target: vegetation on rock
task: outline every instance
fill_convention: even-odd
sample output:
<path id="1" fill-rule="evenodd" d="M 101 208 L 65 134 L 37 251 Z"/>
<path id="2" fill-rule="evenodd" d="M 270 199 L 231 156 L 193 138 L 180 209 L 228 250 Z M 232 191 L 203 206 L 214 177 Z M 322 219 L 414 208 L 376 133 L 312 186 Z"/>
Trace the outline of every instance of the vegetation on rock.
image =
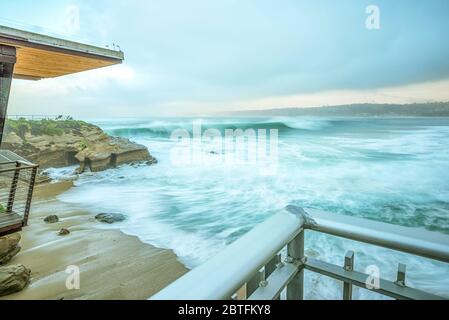
<path id="1" fill-rule="evenodd" d="M 34 136 L 44 135 L 53 136 L 62 136 L 65 132 L 74 130 L 79 131 L 86 127 L 95 127 L 90 124 L 83 121 L 75 120 L 71 119 L 51 120 L 47 119 L 37 120 L 28 120 L 24 118 L 20 118 L 16 120 L 11 119 L 7 119 L 6 124 L 6 130 L 9 132 L 13 132 L 23 139 L 25 139 L 26 133 L 29 133 Z"/>

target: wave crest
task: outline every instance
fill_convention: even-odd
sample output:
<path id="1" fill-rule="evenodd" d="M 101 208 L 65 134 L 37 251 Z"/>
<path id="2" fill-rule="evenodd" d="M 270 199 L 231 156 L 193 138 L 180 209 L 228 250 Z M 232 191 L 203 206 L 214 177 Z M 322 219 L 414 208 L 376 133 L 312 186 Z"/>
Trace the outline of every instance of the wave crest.
<path id="1" fill-rule="evenodd" d="M 224 130 L 229 129 L 235 130 L 240 129 L 245 130 L 252 129 L 256 130 L 263 129 L 267 130 L 276 129 L 282 132 L 287 132 L 293 130 L 316 131 L 322 130 L 331 126 L 332 122 L 326 119 L 298 118 L 281 117 L 279 118 L 273 118 L 265 120 L 261 119 L 238 119 L 218 121 L 200 120 L 178 121 L 162 120 L 154 121 L 145 124 L 141 124 L 131 127 L 118 127 L 107 129 L 110 134 L 120 136 L 136 136 L 169 137 L 172 132 L 179 129 L 184 129 L 191 133 L 193 132 L 193 126 L 196 121 L 201 122 L 202 130 L 217 129 L 224 132 Z"/>

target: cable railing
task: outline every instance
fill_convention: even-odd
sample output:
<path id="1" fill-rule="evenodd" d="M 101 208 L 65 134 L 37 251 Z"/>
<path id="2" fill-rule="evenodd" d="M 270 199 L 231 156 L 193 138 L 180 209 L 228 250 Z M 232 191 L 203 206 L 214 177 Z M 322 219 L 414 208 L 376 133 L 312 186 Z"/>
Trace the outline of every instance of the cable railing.
<path id="1" fill-rule="evenodd" d="M 20 230 L 23 226 L 27 226 L 30 212 L 32 199 L 38 170 L 38 166 L 30 163 L 18 160 L 20 161 L 4 161 L 0 162 L 0 234 L 5 234 Z"/>
<path id="2" fill-rule="evenodd" d="M 358 218 L 332 214 L 316 210 L 290 206 L 269 219 L 232 244 L 214 258 L 188 273 L 151 298 L 155 300 L 226 300 L 237 299 L 260 300 L 273 300 L 277 299 L 298 300 L 304 299 L 304 271 L 307 270 L 343 282 L 342 299 L 353 300 L 352 288 L 359 287 L 394 299 L 421 300 L 437 300 L 446 298 L 408 286 L 406 280 L 406 265 L 398 264 L 397 277 L 396 282 L 380 278 L 371 283 L 373 276 L 354 269 L 354 252 L 350 251 L 343 257 L 341 266 L 306 256 L 304 248 L 305 233 L 313 231 L 394 250 L 443 262 L 449 264 L 449 236 L 415 228 L 404 227 Z"/>

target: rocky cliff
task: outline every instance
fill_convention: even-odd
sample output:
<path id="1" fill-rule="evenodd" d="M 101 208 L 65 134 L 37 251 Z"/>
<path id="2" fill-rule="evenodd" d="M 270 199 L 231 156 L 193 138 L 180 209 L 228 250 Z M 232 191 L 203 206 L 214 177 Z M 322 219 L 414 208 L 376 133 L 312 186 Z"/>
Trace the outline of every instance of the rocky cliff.
<path id="1" fill-rule="evenodd" d="M 39 164 L 43 169 L 51 167 L 62 167 L 79 164 L 79 172 L 90 171 L 97 172 L 124 164 L 144 162 L 150 165 L 158 162 L 150 154 L 146 147 L 132 142 L 127 139 L 109 136 L 98 127 L 82 121 L 70 120 L 30 120 L 20 119 L 18 120 L 7 120 L 4 139 L 2 147 L 10 150 L 32 162 Z"/>

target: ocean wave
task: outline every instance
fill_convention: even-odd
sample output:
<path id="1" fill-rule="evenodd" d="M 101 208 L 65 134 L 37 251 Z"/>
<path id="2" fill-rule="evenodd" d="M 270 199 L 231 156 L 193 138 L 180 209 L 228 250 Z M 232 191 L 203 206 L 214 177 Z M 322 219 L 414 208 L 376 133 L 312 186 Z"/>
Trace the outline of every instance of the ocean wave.
<path id="1" fill-rule="evenodd" d="M 76 172 L 79 166 L 77 165 L 75 166 L 66 167 L 60 168 L 49 168 L 42 171 L 42 174 L 47 175 L 53 182 L 70 181 L 74 180 L 78 178 L 78 174 Z"/>
<path id="2" fill-rule="evenodd" d="M 317 131 L 325 129 L 333 125 L 333 121 L 326 119 L 314 118 L 276 117 L 268 119 L 231 119 L 223 121 L 214 121 L 197 119 L 193 119 L 186 121 L 159 120 L 146 123 L 137 123 L 131 126 L 122 127 L 116 126 L 104 129 L 110 134 L 120 136 L 136 136 L 169 137 L 172 132 L 179 129 L 187 130 L 189 133 L 193 133 L 193 127 L 195 123 L 200 124 L 203 131 L 210 129 L 216 129 L 223 132 L 228 129 L 235 130 L 239 129 L 244 130 L 252 129 L 256 130 L 263 129 L 267 130 L 276 129 L 281 133 L 291 131 L 301 130 L 306 131 Z"/>
<path id="3" fill-rule="evenodd" d="M 122 136 L 132 138 L 148 147 L 159 161 L 158 166 L 133 168 L 129 166 L 81 177 L 76 183 L 77 187 L 60 196 L 60 200 L 97 212 L 120 212 L 129 216 L 129 220 L 119 227 L 126 232 L 138 236 L 143 241 L 160 247 L 172 249 L 184 264 L 190 267 L 198 266 L 280 209 L 289 204 L 320 209 L 334 213 L 361 217 L 411 227 L 418 227 L 449 234 L 449 190 L 448 185 L 449 151 L 447 147 L 449 122 L 444 126 L 435 126 L 435 119 L 417 120 L 368 120 L 276 117 L 252 119 L 203 119 L 203 128 L 249 128 L 254 127 L 277 128 L 292 135 L 280 135 L 278 171 L 275 176 L 262 176 L 257 166 L 186 165 L 178 167 L 171 165 L 169 151 L 174 142 L 150 136 L 155 132 L 167 135 L 172 130 L 179 128 L 191 129 L 193 119 L 140 121 L 106 124 L 102 127 L 110 132 L 114 130 Z M 306 244 L 307 254 L 339 265 L 348 249 L 356 251 L 358 268 L 362 271 L 369 265 L 378 265 L 381 269 L 384 277 L 394 279 L 398 262 L 406 263 L 410 268 L 408 280 L 411 285 L 438 294 L 449 296 L 448 266 L 423 259 L 410 256 L 325 235 L 308 233 Z M 340 299 L 341 288 L 326 279 L 308 274 L 306 278 L 309 298 Z M 366 292 L 354 289 L 354 297 L 367 298 Z M 432 270 L 431 276 L 422 270 Z"/>
<path id="4" fill-rule="evenodd" d="M 307 130 L 316 131 L 324 129 L 330 127 L 333 123 L 331 120 L 319 118 L 301 118 L 284 117 L 280 118 L 275 118 L 270 121 L 270 123 L 279 123 L 286 127 L 291 129 L 302 130 Z"/>

